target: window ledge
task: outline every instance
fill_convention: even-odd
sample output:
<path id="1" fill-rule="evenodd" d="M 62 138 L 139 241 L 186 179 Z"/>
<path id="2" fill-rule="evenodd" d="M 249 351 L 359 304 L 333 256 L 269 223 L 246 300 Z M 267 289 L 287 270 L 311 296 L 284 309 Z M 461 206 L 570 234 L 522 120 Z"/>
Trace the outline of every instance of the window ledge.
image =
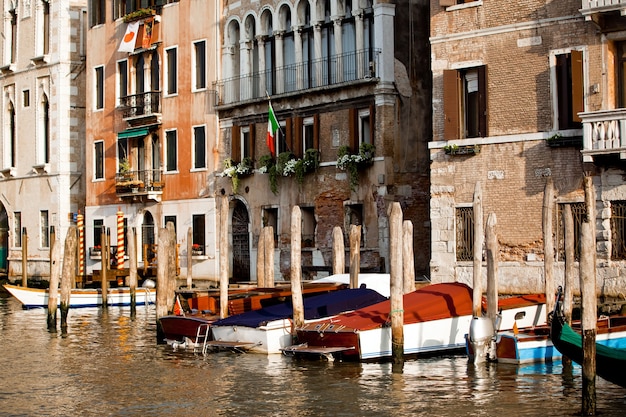
<path id="1" fill-rule="evenodd" d="M 33 168 L 33 172 L 37 174 L 48 173 L 50 172 L 50 164 L 48 163 L 43 163 L 45 164 L 34 165 Z"/>
<path id="2" fill-rule="evenodd" d="M 45 55 L 38 56 L 31 58 L 31 62 L 35 65 L 41 65 L 47 63 L 49 63 L 49 55 L 47 54 L 43 54 Z"/>
<path id="3" fill-rule="evenodd" d="M 15 177 L 16 175 L 16 168 L 14 167 L 9 167 L 11 168 L 7 168 L 0 170 L 0 175 L 1 173 L 4 178 Z"/>
<path id="4" fill-rule="evenodd" d="M 0 67 L 0 73 L 5 74 L 7 74 L 15 71 L 16 67 L 14 63 L 3 66 Z"/>
<path id="5" fill-rule="evenodd" d="M 481 6 L 483 5 L 483 1 L 482 0 L 478 0 L 473 2 L 460 4 L 448 7 L 444 10 L 448 11 L 452 11 Z"/>

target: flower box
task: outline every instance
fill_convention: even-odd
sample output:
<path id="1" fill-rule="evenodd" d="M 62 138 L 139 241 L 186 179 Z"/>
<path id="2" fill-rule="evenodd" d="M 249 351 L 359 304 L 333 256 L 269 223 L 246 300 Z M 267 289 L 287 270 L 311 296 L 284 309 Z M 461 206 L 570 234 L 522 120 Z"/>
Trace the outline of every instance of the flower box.
<path id="1" fill-rule="evenodd" d="M 471 155 L 480 153 L 480 145 L 466 145 L 462 146 L 454 145 L 448 145 L 444 147 L 445 153 L 451 155 Z"/>

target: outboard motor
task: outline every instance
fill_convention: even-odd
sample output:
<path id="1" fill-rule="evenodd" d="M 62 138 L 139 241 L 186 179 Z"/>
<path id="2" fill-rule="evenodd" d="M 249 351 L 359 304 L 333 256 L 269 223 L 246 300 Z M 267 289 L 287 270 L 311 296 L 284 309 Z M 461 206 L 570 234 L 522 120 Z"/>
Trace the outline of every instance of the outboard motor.
<path id="1" fill-rule="evenodd" d="M 469 330 L 468 341 L 471 347 L 471 352 L 473 352 L 473 356 L 470 355 L 470 360 L 473 360 L 473 363 L 480 363 L 488 361 L 492 361 L 496 359 L 495 331 L 493 322 L 488 317 L 478 317 L 474 316 L 471 321 Z"/>

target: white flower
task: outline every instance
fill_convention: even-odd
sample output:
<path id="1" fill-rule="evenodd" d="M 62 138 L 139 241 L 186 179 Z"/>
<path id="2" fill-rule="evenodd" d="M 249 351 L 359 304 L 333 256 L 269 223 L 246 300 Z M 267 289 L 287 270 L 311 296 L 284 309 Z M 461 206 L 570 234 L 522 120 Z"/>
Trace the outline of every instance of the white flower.
<path id="1" fill-rule="evenodd" d="M 283 170 L 283 176 L 288 176 L 292 174 L 295 174 L 295 169 L 298 162 L 298 160 L 296 159 L 291 159 L 285 163 Z"/>
<path id="2" fill-rule="evenodd" d="M 222 173 L 222 177 L 226 176 L 229 177 L 233 177 L 237 170 L 236 167 L 234 167 L 230 166 L 230 167 L 225 168 L 223 172 Z"/>

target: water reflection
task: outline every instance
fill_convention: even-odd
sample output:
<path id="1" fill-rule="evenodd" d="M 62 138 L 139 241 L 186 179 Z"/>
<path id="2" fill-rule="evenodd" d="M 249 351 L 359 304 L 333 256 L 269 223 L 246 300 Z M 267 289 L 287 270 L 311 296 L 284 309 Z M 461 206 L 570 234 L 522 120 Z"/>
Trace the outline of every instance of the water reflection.
<path id="1" fill-rule="evenodd" d="M 404 363 L 401 373 L 395 372 L 392 363 L 349 363 L 294 359 L 276 355 L 270 356 L 221 352 L 204 356 L 192 352 L 176 351 L 165 345 L 157 345 L 154 308 L 139 307 L 133 319 L 128 308 L 90 309 L 70 310 L 67 335 L 46 332 L 46 310 L 22 310 L 17 302 L 0 295 L 0 347 L 2 351 L 3 377 L 0 387 L 1 414 L 8 416 L 173 416 L 414 416 L 573 415 L 580 411 L 580 367 L 565 369 L 561 363 L 520 367 L 498 364 L 475 366 L 460 356 L 412 360 Z M 598 379 L 598 409 L 603 416 L 621 415 L 626 405 L 626 390 Z"/>

